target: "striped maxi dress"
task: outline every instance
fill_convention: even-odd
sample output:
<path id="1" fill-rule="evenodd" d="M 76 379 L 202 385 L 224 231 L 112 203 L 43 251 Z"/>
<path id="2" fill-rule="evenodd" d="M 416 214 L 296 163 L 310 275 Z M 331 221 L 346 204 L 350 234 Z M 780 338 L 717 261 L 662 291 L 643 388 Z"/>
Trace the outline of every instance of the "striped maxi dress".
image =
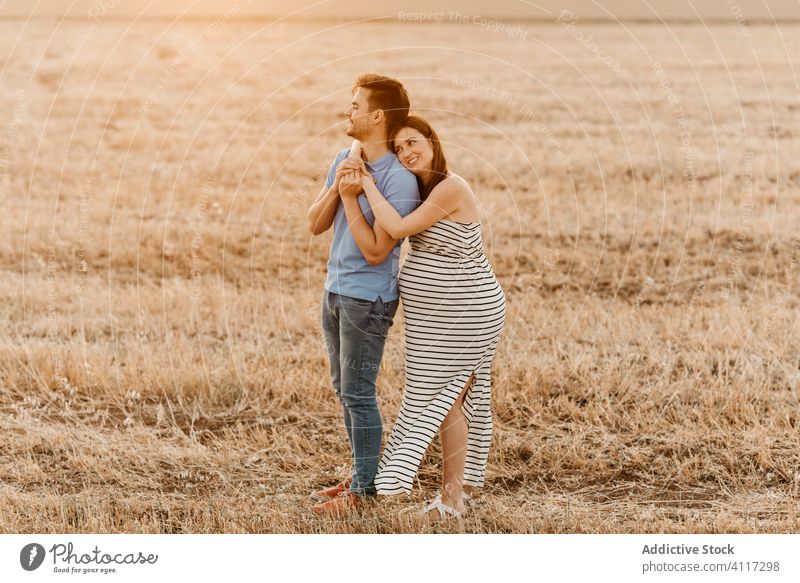
<path id="1" fill-rule="evenodd" d="M 505 319 L 505 296 L 483 251 L 480 223 L 462 223 L 449 220 L 441 220 L 424 231 L 410 237 L 411 250 L 399 275 L 399 290 L 405 317 L 405 389 L 400 411 L 379 463 L 375 484 L 379 495 L 409 494 L 420 462 L 443 421 L 474 372 L 474 379 L 465 397 L 463 411 L 469 427 L 464 479 L 464 485 L 483 487 L 492 430 L 491 398 L 491 364 Z"/>

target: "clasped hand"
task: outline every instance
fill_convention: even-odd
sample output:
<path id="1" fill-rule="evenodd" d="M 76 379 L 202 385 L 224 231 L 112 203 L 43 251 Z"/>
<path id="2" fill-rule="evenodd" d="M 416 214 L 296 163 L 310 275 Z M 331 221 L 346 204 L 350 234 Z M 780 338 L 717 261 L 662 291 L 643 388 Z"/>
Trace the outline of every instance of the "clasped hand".
<path id="1" fill-rule="evenodd" d="M 365 181 L 373 182 L 374 180 L 366 168 L 363 160 L 350 157 L 348 157 L 339 164 L 336 173 L 336 179 L 338 186 L 339 195 L 343 198 L 350 197 L 357 197 L 362 191 L 366 183 Z"/>

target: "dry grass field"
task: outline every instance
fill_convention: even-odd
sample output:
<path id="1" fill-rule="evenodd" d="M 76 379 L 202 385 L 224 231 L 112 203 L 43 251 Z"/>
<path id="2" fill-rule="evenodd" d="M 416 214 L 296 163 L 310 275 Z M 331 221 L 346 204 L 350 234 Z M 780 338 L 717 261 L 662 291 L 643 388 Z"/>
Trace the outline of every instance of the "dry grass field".
<path id="1" fill-rule="evenodd" d="M 566 533 L 717 532 L 797 532 L 800 506 L 800 334 L 800 104 L 799 100 L 800 25 L 521 23 L 518 36 L 477 24 L 446 22 L 103 21 L 0 20 L 0 297 L 0 532 L 254 533 L 409 532 Z M 463 521 L 431 528 L 402 510 L 417 506 L 438 488 L 439 444 L 428 452 L 411 499 L 391 499 L 351 520 L 317 520 L 308 510 L 307 492 L 344 476 L 349 451 L 328 375 L 318 313 L 330 236 L 310 237 L 304 216 L 335 153 L 347 144 L 342 122 L 354 76 L 367 70 L 397 76 L 407 84 L 415 109 L 430 118 L 445 142 L 451 168 L 470 181 L 484 208 L 483 242 L 507 296 L 509 314 L 493 372 L 495 429 L 485 492 Z M 403 380 L 403 320 L 399 316 L 390 336 L 378 387 L 386 436 L 399 407 Z"/>

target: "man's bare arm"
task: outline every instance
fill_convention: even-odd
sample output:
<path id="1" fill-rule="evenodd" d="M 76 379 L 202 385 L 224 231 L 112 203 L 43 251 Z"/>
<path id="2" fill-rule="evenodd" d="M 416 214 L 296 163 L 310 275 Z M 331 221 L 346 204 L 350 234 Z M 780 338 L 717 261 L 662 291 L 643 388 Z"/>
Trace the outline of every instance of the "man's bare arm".
<path id="1" fill-rule="evenodd" d="M 322 234 L 330 228 L 333 222 L 339 201 L 338 186 L 338 180 L 328 188 L 323 187 L 316 199 L 309 209 L 307 213 L 310 231 L 314 236 Z"/>

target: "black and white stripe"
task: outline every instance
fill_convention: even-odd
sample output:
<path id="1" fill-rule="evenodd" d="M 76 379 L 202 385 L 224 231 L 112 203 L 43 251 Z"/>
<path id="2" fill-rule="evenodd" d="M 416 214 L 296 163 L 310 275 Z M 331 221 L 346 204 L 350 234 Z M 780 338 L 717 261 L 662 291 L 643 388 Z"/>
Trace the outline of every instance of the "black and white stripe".
<path id="1" fill-rule="evenodd" d="M 406 381 L 400 412 L 380 461 L 375 483 L 378 493 L 385 495 L 409 493 L 420 462 L 442 422 L 473 372 L 476 376 L 465 398 L 463 410 L 469 426 L 464 483 L 476 487 L 483 485 L 492 429 L 491 400 L 491 364 L 505 318 L 505 296 L 482 249 L 480 224 L 442 220 L 410 239 L 411 250 L 399 276 L 399 289 L 405 317 Z"/>

